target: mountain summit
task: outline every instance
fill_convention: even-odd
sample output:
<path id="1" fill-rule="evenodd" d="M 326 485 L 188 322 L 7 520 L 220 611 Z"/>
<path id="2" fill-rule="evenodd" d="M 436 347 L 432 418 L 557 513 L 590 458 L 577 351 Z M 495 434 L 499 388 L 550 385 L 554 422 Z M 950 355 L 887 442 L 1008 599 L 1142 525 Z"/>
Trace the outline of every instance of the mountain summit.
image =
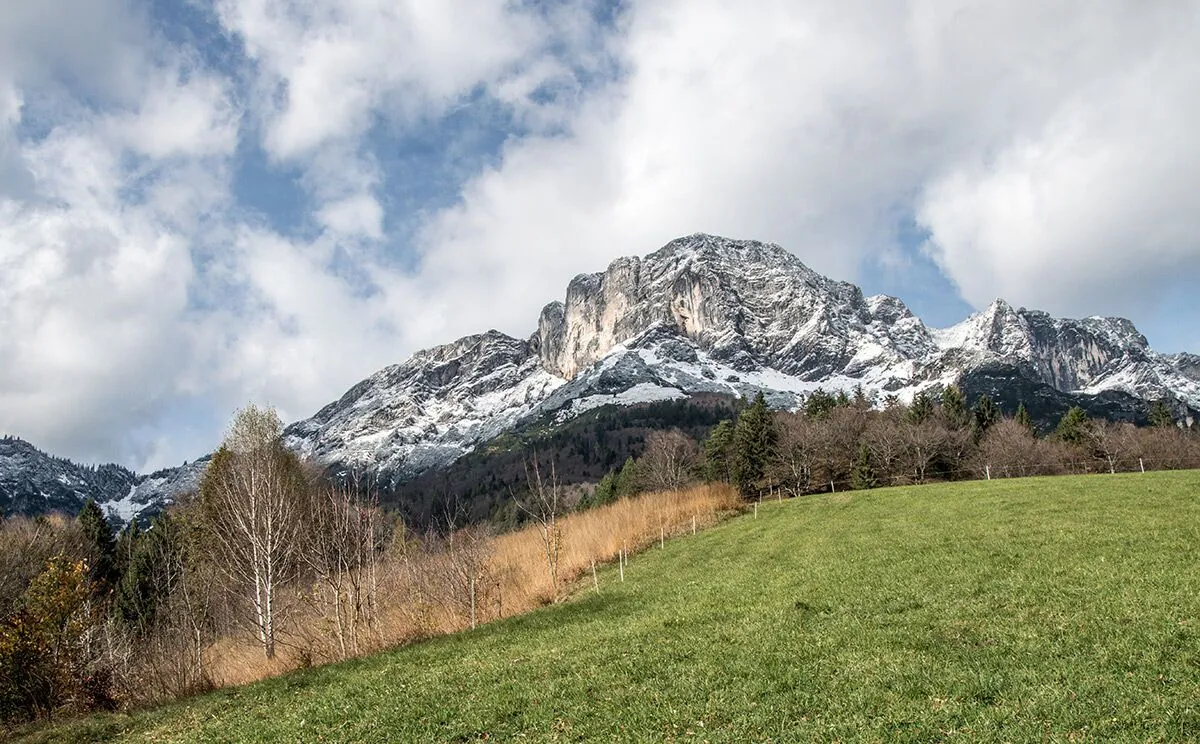
<path id="1" fill-rule="evenodd" d="M 762 390 L 775 406 L 796 406 L 815 389 L 853 390 L 910 400 L 919 391 L 958 382 L 1004 398 L 1006 379 L 1033 397 L 1083 403 L 1105 415 L 1136 419 L 1144 401 L 1170 399 L 1180 411 L 1200 409 L 1200 379 L 1194 357 L 1157 355 L 1129 321 L 1117 318 L 1055 319 L 1042 312 L 1013 308 L 1001 299 L 950 329 L 929 329 L 898 299 L 886 296 L 865 297 L 858 287 L 821 276 L 779 245 L 699 234 L 677 239 L 645 257 L 619 257 L 602 273 L 579 275 L 568 284 L 565 300 L 545 305 L 532 336 L 524 341 L 493 330 L 415 354 L 409 361 L 379 371 L 309 419 L 292 424 L 286 432 L 290 446 L 327 464 L 365 467 L 402 478 L 452 461 L 477 445 L 526 422 L 548 416 L 560 422 L 598 406 L 683 398 L 702 393 L 748 396 Z"/>
<path id="2" fill-rule="evenodd" d="M 561 424 L 595 407 L 683 399 L 700 395 L 751 396 L 761 390 L 776 407 L 796 407 L 816 389 L 851 391 L 858 387 L 880 399 L 893 395 L 906 402 L 919 392 L 957 382 L 971 398 L 985 392 L 1011 410 L 1019 401 L 1047 422 L 1073 404 L 1108 418 L 1145 420 L 1148 401 L 1165 399 L 1185 418 L 1200 411 L 1200 357 L 1191 354 L 1159 355 L 1129 321 L 1118 318 L 1057 319 L 1039 311 L 1016 309 L 1001 299 L 949 329 L 930 329 L 897 298 L 881 295 L 866 298 L 857 286 L 823 277 L 779 245 L 699 234 L 677 239 L 648 256 L 617 258 L 604 272 L 577 276 L 569 283 L 564 300 L 546 304 L 529 339 L 518 339 L 493 330 L 415 353 L 408 361 L 377 371 L 311 417 L 288 426 L 284 434 L 290 447 L 333 469 L 367 469 L 392 485 L 451 463 L 490 439 L 535 423 Z M 171 471 L 103 480 L 108 489 L 93 496 L 126 518 L 194 486 L 202 464 Z M 50 493 L 19 473 L 0 473 L 0 484 L 22 482 L 21 510 L 36 511 L 29 494 Z M 80 495 L 94 478 L 84 473 L 70 493 Z M 0 459 L 0 472 L 7 463 L 32 462 L 28 454 Z M 59 465 L 36 469 L 54 479 L 61 475 Z M 0 508 L 8 508 L 15 496 L 1 492 Z"/>

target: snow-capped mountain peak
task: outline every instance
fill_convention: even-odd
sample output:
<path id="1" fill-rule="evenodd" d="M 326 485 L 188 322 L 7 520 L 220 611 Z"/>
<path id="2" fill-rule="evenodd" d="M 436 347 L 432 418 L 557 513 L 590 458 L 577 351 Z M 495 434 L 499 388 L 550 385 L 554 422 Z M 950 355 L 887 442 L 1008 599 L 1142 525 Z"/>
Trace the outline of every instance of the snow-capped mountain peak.
<path id="1" fill-rule="evenodd" d="M 1137 417 L 1147 401 L 1166 398 L 1182 413 L 1200 411 L 1200 356 L 1156 354 L 1130 321 L 1118 318 L 1059 319 L 998 300 L 951 328 L 930 330 L 900 299 L 883 295 L 864 297 L 858 286 L 821 276 L 779 245 L 700 234 L 675 239 L 650 255 L 616 258 L 603 272 L 578 275 L 568 285 L 564 299 L 546 304 L 530 337 L 521 340 L 493 330 L 425 350 L 369 376 L 311 417 L 288 426 L 284 434 L 290 447 L 334 469 L 367 468 L 393 482 L 450 463 L 486 441 L 536 421 L 562 422 L 601 405 L 625 405 L 711 394 L 749 396 L 761 390 L 776 407 L 795 407 L 817 388 L 852 391 L 909 400 L 919 392 L 980 376 L 992 386 L 1015 384 L 1042 397 L 1087 404 L 1088 396 L 1108 395 L 1105 412 Z M 114 511 L 131 514 L 160 496 L 170 498 L 196 484 L 203 467 L 195 464 L 175 472 L 136 477 L 105 495 Z"/>

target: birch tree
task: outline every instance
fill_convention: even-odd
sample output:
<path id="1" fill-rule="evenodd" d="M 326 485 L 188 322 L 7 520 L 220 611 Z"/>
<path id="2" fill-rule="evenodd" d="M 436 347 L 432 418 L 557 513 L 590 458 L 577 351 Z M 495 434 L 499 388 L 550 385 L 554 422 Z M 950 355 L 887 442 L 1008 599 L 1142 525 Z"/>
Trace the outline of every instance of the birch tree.
<path id="1" fill-rule="evenodd" d="M 299 531 L 306 483 L 298 459 L 282 445 L 282 425 L 274 409 L 249 406 L 237 412 L 221 447 L 213 457 L 201 483 L 200 500 L 208 539 L 218 553 L 218 564 L 232 584 L 248 601 L 250 622 L 267 658 L 275 656 L 281 604 L 280 589 L 296 576 Z"/>

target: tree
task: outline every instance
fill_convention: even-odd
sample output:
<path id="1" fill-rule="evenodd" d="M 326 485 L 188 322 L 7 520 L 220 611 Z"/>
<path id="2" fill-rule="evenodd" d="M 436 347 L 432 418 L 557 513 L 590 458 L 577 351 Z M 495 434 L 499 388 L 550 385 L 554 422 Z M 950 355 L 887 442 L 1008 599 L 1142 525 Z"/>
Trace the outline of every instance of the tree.
<path id="1" fill-rule="evenodd" d="M 653 488 L 666 491 L 679 489 L 691 479 L 691 473 L 697 454 L 697 448 L 695 442 L 678 428 L 665 431 L 657 430 L 650 433 L 647 438 L 647 447 L 638 465 L 644 480 Z"/>
<path id="2" fill-rule="evenodd" d="M 280 589 L 295 577 L 297 569 L 298 535 L 302 516 L 303 494 L 308 486 L 297 458 L 283 446 L 281 422 L 273 409 L 262 409 L 250 404 L 236 414 L 224 442 L 212 458 L 201 482 L 200 499 L 206 535 L 219 555 L 219 564 L 234 589 L 249 600 L 251 623 L 267 658 L 274 658 L 281 606 Z"/>
<path id="3" fill-rule="evenodd" d="M 744 497 L 748 497 L 757 492 L 768 465 L 774 455 L 778 437 L 772 414 L 766 403 L 764 394 L 760 390 L 752 404 L 740 413 L 734 429 L 733 460 L 733 474 L 735 484 Z"/>
<path id="4" fill-rule="evenodd" d="M 617 475 L 613 471 L 609 471 L 600 479 L 585 506 L 595 507 L 610 503 L 617 499 Z"/>
<path id="5" fill-rule="evenodd" d="M 980 442 L 978 469 L 981 475 L 984 471 L 994 477 L 1023 477 L 1047 473 L 1038 468 L 1044 468 L 1044 455 L 1039 441 L 1030 435 L 1025 427 L 1014 420 L 1005 419 L 991 426 Z"/>
<path id="6" fill-rule="evenodd" d="M 803 415 L 794 413 L 781 413 L 777 419 L 779 438 L 776 450 L 776 456 L 772 459 L 769 470 L 772 478 L 783 488 L 795 496 L 802 495 L 812 489 L 818 444 L 818 430 L 822 425 Z"/>
<path id="7" fill-rule="evenodd" d="M 1036 430 L 1031 417 L 1023 402 L 1018 405 L 1013 419 L 1016 424 L 1026 429 L 1031 436 L 1036 436 Z"/>
<path id="8" fill-rule="evenodd" d="M 949 427 L 955 429 L 966 428 L 971 422 L 972 414 L 967 404 L 966 398 L 959 387 L 955 385 L 949 385 L 943 392 L 941 404 L 941 414 Z"/>
<path id="9" fill-rule="evenodd" d="M 870 451 L 865 443 L 861 443 L 851 473 L 851 487 L 856 490 L 872 489 L 878 486 L 878 480 L 871 462 Z"/>
<path id="10" fill-rule="evenodd" d="M 174 589 L 174 582 L 177 577 L 174 568 L 179 559 L 178 555 L 183 549 L 179 528 L 170 516 L 163 514 L 155 519 L 150 530 L 133 538 L 127 567 L 116 589 L 116 611 L 121 620 L 137 635 L 145 635 L 154 627 L 160 605 Z"/>
<path id="11" fill-rule="evenodd" d="M 83 535 L 85 553 L 88 558 L 88 577 L 98 591 L 103 593 L 112 589 L 118 580 L 116 542 L 111 525 L 98 505 L 89 498 L 84 505 L 77 519 Z"/>
<path id="12" fill-rule="evenodd" d="M 367 488 L 358 474 L 334 483 L 314 473 L 304 515 L 304 538 L 300 556 L 315 582 L 313 598 L 321 601 L 332 618 L 341 658 L 360 653 L 363 633 L 374 628 L 377 612 L 376 589 L 377 543 L 381 541 L 380 529 L 382 524 L 373 488 Z"/>
<path id="13" fill-rule="evenodd" d="M 533 518 L 541 540 L 551 582 L 552 600 L 557 602 L 559 598 L 559 564 L 563 548 L 563 535 L 559 521 L 562 490 L 557 478 L 555 466 L 552 461 L 548 479 L 543 477 L 535 452 L 525 464 L 527 491 L 526 497 L 517 501 L 521 509 L 528 515 Z"/>
<path id="14" fill-rule="evenodd" d="M 837 407 L 838 402 L 835 397 L 821 388 L 817 388 L 808 398 L 805 403 L 805 415 L 816 420 L 824 420 L 835 407 Z"/>
<path id="15" fill-rule="evenodd" d="M 1079 447 L 1091 445 L 1092 436 L 1090 419 L 1082 408 L 1075 406 L 1067 411 L 1060 420 L 1055 431 L 1056 438 L 1067 444 Z"/>
<path id="16" fill-rule="evenodd" d="M 712 430 L 703 445 L 702 450 L 703 457 L 701 470 L 705 480 L 709 482 L 731 482 L 731 471 L 734 425 L 731 420 L 721 420 Z"/>
<path id="17" fill-rule="evenodd" d="M 1164 400 L 1157 400 L 1152 404 L 1149 414 L 1149 419 L 1151 426 L 1160 427 L 1174 426 L 1174 416 L 1171 410 Z"/>
<path id="18" fill-rule="evenodd" d="M 927 393 L 921 392 L 915 396 L 912 403 L 907 412 L 907 419 L 910 424 L 918 425 L 923 423 L 933 416 L 934 410 L 933 402 Z"/>
<path id="19" fill-rule="evenodd" d="M 637 462 L 632 457 L 628 457 L 618 474 L 615 483 L 615 497 L 620 498 L 632 496 L 636 494 L 640 489 L 640 474 Z"/>
<path id="20" fill-rule="evenodd" d="M 1001 418 L 1001 412 L 988 395 L 980 395 L 973 410 L 973 430 L 977 441 L 994 424 Z"/>

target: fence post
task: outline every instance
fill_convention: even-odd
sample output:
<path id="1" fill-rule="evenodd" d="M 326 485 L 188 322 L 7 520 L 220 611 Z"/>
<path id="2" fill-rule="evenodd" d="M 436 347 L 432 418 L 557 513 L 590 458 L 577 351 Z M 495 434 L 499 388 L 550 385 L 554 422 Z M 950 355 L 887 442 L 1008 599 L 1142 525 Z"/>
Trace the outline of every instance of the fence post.
<path id="1" fill-rule="evenodd" d="M 476 628 L 476 594 L 475 590 L 476 586 L 476 578 L 472 576 L 470 584 L 470 599 L 471 621 L 472 630 Z"/>
<path id="2" fill-rule="evenodd" d="M 758 504 L 759 503 L 755 502 L 754 507 L 754 519 L 757 519 L 758 508 Z"/>
<path id="3" fill-rule="evenodd" d="M 985 465 L 985 470 L 986 478 L 987 480 L 991 480 L 990 468 L 990 465 Z"/>
<path id="4" fill-rule="evenodd" d="M 832 493 L 836 493 L 836 486 L 834 481 L 831 477 L 830 483 L 831 487 L 831 491 Z"/>
<path id="5" fill-rule="evenodd" d="M 1143 458 L 1139 458 L 1139 465 L 1142 473 L 1144 474 L 1145 470 Z"/>
<path id="6" fill-rule="evenodd" d="M 599 593 L 600 591 L 594 557 L 591 561 L 591 569 L 596 593 Z"/>
<path id="7" fill-rule="evenodd" d="M 692 534 L 695 535 L 697 531 L 697 522 L 696 517 L 694 514 L 692 517 Z"/>
<path id="8" fill-rule="evenodd" d="M 665 527 L 660 525 L 660 549 L 665 549 Z"/>
<path id="9" fill-rule="evenodd" d="M 620 580 L 623 584 L 624 578 L 624 550 L 623 547 L 619 553 L 619 570 Z"/>

